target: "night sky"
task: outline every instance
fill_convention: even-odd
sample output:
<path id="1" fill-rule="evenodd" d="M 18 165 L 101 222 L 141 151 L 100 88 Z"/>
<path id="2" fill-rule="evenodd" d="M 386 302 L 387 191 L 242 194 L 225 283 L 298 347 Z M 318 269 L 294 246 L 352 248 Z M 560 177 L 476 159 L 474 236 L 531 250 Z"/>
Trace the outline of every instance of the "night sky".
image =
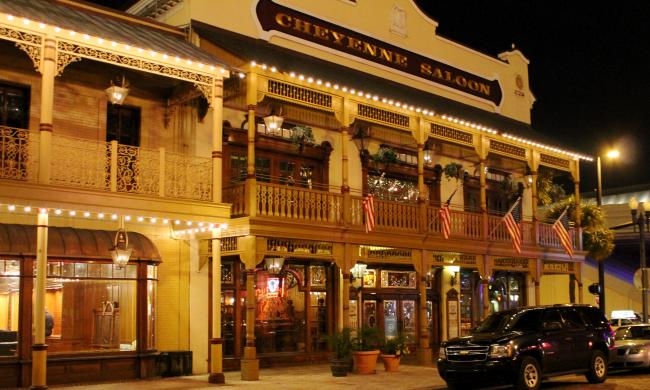
<path id="1" fill-rule="evenodd" d="M 538 131 L 553 137 L 565 148 L 592 156 L 603 155 L 610 145 L 617 147 L 623 156 L 617 161 L 603 160 L 603 188 L 610 188 L 650 183 L 650 135 L 650 103 L 650 2 L 642 0 L 597 3 L 593 1 L 552 0 L 542 1 L 518 0 L 458 0 L 450 1 L 416 0 L 422 10 L 438 22 L 438 34 L 492 56 L 510 49 L 512 43 L 530 60 L 529 71 L 531 89 L 536 99 L 532 113 L 532 125 Z M 596 188 L 596 163 L 584 162 L 581 166 L 581 186 L 583 192 Z M 97 0 L 96 3 L 117 8 L 127 6 L 135 0 Z"/>
<path id="2" fill-rule="evenodd" d="M 608 188 L 650 183 L 650 22 L 650 2 L 640 0 L 598 3 L 594 2 L 557 0 L 539 1 L 514 0 L 510 1 L 470 1 L 464 0 L 446 1 L 416 0 L 422 9 L 438 22 L 438 34 L 492 56 L 509 49 L 512 43 L 530 60 L 529 70 L 530 86 L 536 99 L 532 113 L 532 124 L 535 129 L 558 140 L 567 148 L 593 156 L 602 155 L 609 144 L 618 147 L 622 156 L 617 162 L 603 160 L 603 188 Z M 581 163 L 581 191 L 590 191 L 596 187 L 596 163 Z"/>

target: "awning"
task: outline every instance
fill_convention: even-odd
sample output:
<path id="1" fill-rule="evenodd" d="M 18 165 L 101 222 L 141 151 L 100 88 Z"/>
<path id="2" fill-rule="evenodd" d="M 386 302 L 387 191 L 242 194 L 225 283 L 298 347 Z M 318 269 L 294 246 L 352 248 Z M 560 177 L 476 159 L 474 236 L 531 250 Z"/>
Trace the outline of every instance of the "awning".
<path id="1" fill-rule="evenodd" d="M 48 242 L 47 253 L 48 257 L 97 259 L 111 259 L 109 251 L 113 244 L 116 232 L 114 231 L 81 229 L 75 228 L 50 226 L 48 230 Z M 0 224 L 0 256 L 36 256 L 36 240 L 37 230 L 36 225 Z M 131 260 L 136 260 L 160 262 L 161 258 L 157 248 L 149 238 L 137 232 L 127 232 L 129 244 L 133 249 Z"/>
<path id="2" fill-rule="evenodd" d="M 104 8 L 99 8 L 89 4 L 76 4 L 66 1 L 38 0 L 11 0 L 9 1 L 0 1 L 0 12 L 42 23 L 48 24 L 75 31 L 82 34 L 86 34 L 148 50 L 152 50 L 159 53 L 212 65 L 223 64 L 220 60 L 186 41 L 183 30 L 151 20 Z"/>

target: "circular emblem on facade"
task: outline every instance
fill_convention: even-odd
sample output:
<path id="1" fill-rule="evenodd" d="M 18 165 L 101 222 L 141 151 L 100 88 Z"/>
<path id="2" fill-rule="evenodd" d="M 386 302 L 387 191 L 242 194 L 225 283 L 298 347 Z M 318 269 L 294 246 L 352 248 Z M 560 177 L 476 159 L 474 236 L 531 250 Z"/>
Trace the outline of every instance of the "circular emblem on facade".
<path id="1" fill-rule="evenodd" d="M 524 84 L 523 79 L 521 76 L 522 75 L 517 74 L 515 79 L 516 87 L 520 90 L 522 90 L 524 88 Z"/>

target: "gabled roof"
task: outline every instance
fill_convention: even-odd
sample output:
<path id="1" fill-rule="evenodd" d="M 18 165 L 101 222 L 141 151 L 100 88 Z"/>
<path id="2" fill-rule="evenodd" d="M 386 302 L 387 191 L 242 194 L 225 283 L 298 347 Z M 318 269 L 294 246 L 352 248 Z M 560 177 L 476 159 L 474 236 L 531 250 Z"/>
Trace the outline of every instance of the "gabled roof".
<path id="1" fill-rule="evenodd" d="M 194 61 L 217 66 L 223 62 L 217 58 L 186 41 L 183 30 L 154 21 L 136 17 L 128 14 L 84 3 L 65 0 L 6 0 L 0 2 L 0 11 L 15 17 L 25 18 L 38 23 L 44 23 L 80 33 L 98 37 L 139 48 L 173 56 L 177 56 Z"/>
<path id="2" fill-rule="evenodd" d="M 285 70 L 302 70 L 320 78 L 351 87 L 359 88 L 374 95 L 386 96 L 410 104 L 433 110 L 437 113 L 473 121 L 515 136 L 551 145 L 562 145 L 562 143 L 536 131 L 528 124 L 511 119 L 498 114 L 489 112 L 449 99 L 401 84 L 394 81 L 376 76 L 275 45 L 260 39 L 256 39 L 193 20 L 191 23 L 193 30 L 206 40 L 241 59 L 243 64 L 229 64 L 236 67 L 251 61 L 272 65 Z"/>

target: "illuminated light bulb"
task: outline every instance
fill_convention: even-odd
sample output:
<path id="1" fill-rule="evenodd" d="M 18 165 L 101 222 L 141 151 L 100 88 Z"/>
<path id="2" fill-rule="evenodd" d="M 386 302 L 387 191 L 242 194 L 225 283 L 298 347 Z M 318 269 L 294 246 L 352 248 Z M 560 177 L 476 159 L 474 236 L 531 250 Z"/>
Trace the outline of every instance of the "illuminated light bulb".
<path id="1" fill-rule="evenodd" d="M 14 16 L 12 15 L 7 15 L 7 19 L 10 21 L 12 21 L 14 18 Z"/>
<path id="2" fill-rule="evenodd" d="M 168 224 L 169 220 L 167 219 L 163 219 L 163 224 Z"/>
<path id="3" fill-rule="evenodd" d="M 131 46 L 130 45 L 125 45 L 124 47 L 126 51 L 127 49 L 127 51 L 131 49 Z"/>
<path id="4" fill-rule="evenodd" d="M 70 211 L 69 212 L 69 216 L 76 216 L 76 211 L 72 210 Z"/>
<path id="5" fill-rule="evenodd" d="M 15 211 L 15 205 L 8 205 L 8 210 L 11 211 Z"/>
<path id="6" fill-rule="evenodd" d="M 344 86 L 340 89 L 344 92 L 347 92 L 348 90 L 348 88 Z"/>
<path id="7" fill-rule="evenodd" d="M 307 80 L 308 83 L 313 83 L 314 79 L 312 77 L 308 77 Z"/>
<path id="8" fill-rule="evenodd" d="M 198 225 L 200 227 L 202 227 L 204 225 L 203 222 L 199 222 Z"/>
<path id="9" fill-rule="evenodd" d="M 49 211 L 45 208 L 40 208 L 39 211 L 40 214 L 47 214 L 48 212 Z"/>
<path id="10" fill-rule="evenodd" d="M 292 78 L 295 78 L 296 76 L 295 72 L 290 72 L 289 76 Z"/>
<path id="11" fill-rule="evenodd" d="M 54 213 L 57 215 L 61 215 L 62 214 L 62 210 L 60 209 L 56 209 Z"/>
<path id="12" fill-rule="evenodd" d="M 205 232 L 206 229 L 205 228 L 201 228 L 200 230 L 201 232 Z"/>
<path id="13" fill-rule="evenodd" d="M 387 103 L 387 99 L 386 98 L 382 98 L 381 102 L 382 100 L 382 103 Z"/>
<path id="14" fill-rule="evenodd" d="M 90 217 L 91 215 L 91 213 L 89 212 L 84 212 L 83 216 L 86 218 Z"/>
<path id="15" fill-rule="evenodd" d="M 139 222 L 143 222 L 144 220 L 145 219 L 141 216 L 139 216 L 138 218 L 137 216 L 137 221 Z"/>
<path id="16" fill-rule="evenodd" d="M 397 107 L 401 107 L 401 103 L 400 102 L 396 102 L 395 105 Z"/>
<path id="17" fill-rule="evenodd" d="M 150 55 L 152 56 L 156 56 L 158 54 L 154 51 L 150 51 Z"/>
<path id="18" fill-rule="evenodd" d="M 74 31 L 70 31 L 69 34 L 71 36 L 75 36 L 76 33 Z"/>
<path id="19" fill-rule="evenodd" d="M 84 40 L 87 40 L 91 37 L 87 34 L 84 34 L 83 37 Z"/>
<path id="20" fill-rule="evenodd" d="M 277 70 L 278 69 L 274 66 L 272 66 L 270 70 L 271 70 L 272 73 L 275 73 Z"/>
<path id="21" fill-rule="evenodd" d="M 321 84 L 322 86 L 322 82 L 319 78 L 317 81 L 316 79 L 316 84 L 320 86 Z"/>
<path id="22" fill-rule="evenodd" d="M 213 229 L 214 227 L 214 223 L 210 223 L 208 226 L 209 229 Z"/>
<path id="23" fill-rule="evenodd" d="M 392 100 L 388 100 L 388 104 L 393 105 L 394 103 L 394 101 Z"/>
<path id="24" fill-rule="evenodd" d="M 153 225 L 154 224 L 157 222 L 157 219 L 155 218 L 151 218 L 150 221 Z"/>
<path id="25" fill-rule="evenodd" d="M 427 111 L 426 109 L 421 112 L 425 115 L 429 114 L 428 113 L 428 109 Z"/>
<path id="26" fill-rule="evenodd" d="M 105 215 L 104 213 L 100 213 L 97 215 L 98 219 L 102 219 L 106 216 Z"/>
<path id="27" fill-rule="evenodd" d="M 104 43 L 104 39 L 100 38 L 97 39 L 99 44 L 103 44 Z"/>
<path id="28" fill-rule="evenodd" d="M 243 73 L 239 73 L 239 76 L 242 80 L 245 76 L 245 74 Z"/>
<path id="29" fill-rule="evenodd" d="M 131 216 L 128 215 L 124 217 L 125 221 L 130 221 L 131 220 Z"/>
<path id="30" fill-rule="evenodd" d="M 465 125 L 465 121 L 464 120 L 460 120 L 459 124 L 461 125 Z"/>
<path id="31" fill-rule="evenodd" d="M 24 212 L 28 213 L 32 211 L 32 208 L 30 206 L 26 206 L 25 208 L 24 206 Z"/>
<path id="32" fill-rule="evenodd" d="M 186 62 L 188 65 L 192 65 L 193 62 L 191 60 L 187 60 Z"/>
<path id="33" fill-rule="evenodd" d="M 142 48 L 138 48 L 137 51 L 138 53 L 142 53 L 143 51 L 143 49 Z"/>
<path id="34" fill-rule="evenodd" d="M 421 112 L 421 108 L 418 107 L 418 109 L 417 107 L 415 111 L 418 113 L 419 113 Z"/>
<path id="35" fill-rule="evenodd" d="M 180 57 L 176 56 L 175 59 L 176 62 L 179 62 L 180 61 Z"/>
<path id="36" fill-rule="evenodd" d="M 55 27 L 55 32 L 57 32 L 57 33 L 61 31 L 61 28 L 59 27 Z"/>
<path id="37" fill-rule="evenodd" d="M 266 64 L 262 64 L 261 67 L 264 71 L 265 70 L 267 69 L 267 65 Z"/>
<path id="38" fill-rule="evenodd" d="M 374 101 L 378 101 L 379 99 L 380 98 L 376 95 L 374 95 L 373 98 Z"/>
<path id="39" fill-rule="evenodd" d="M 175 220 L 174 224 L 175 223 L 177 225 L 178 225 L 182 222 L 179 220 Z"/>
<path id="40" fill-rule="evenodd" d="M 303 81 L 305 79 L 304 75 L 301 74 L 298 76 L 299 80 Z"/>
<path id="41" fill-rule="evenodd" d="M 223 229 L 228 229 L 228 224 L 226 223 L 222 223 L 221 225 L 220 223 L 220 228 Z"/>
<path id="42" fill-rule="evenodd" d="M 163 59 L 167 60 L 165 59 L 168 59 L 168 55 L 167 54 L 163 54 L 162 58 L 163 56 Z M 212 66 L 211 68 L 213 68 Z"/>
<path id="43" fill-rule="evenodd" d="M 44 23 L 39 23 L 39 28 L 44 29 L 46 26 Z"/>
<path id="44" fill-rule="evenodd" d="M 118 216 L 116 214 L 112 214 L 111 217 L 112 220 L 117 220 Z"/>
<path id="45" fill-rule="evenodd" d="M 111 45 L 112 47 L 116 47 L 117 46 L 117 42 L 113 41 L 111 41 Z"/>
<path id="46" fill-rule="evenodd" d="M 356 92 L 356 90 L 355 89 L 351 89 L 348 91 L 352 94 L 355 94 Z"/>
<path id="47" fill-rule="evenodd" d="M 199 231 L 199 228 L 195 228 L 194 231 L 196 233 L 200 232 Z"/>
<path id="48" fill-rule="evenodd" d="M 186 225 L 187 223 L 187 226 L 192 226 L 192 221 L 187 221 Z"/>
<path id="49" fill-rule="evenodd" d="M 328 88 L 332 87 L 331 86 L 331 84 L 329 81 L 325 83 L 325 86 Z"/>
<path id="50" fill-rule="evenodd" d="M 333 88 L 336 90 L 338 90 L 339 89 L 339 85 L 337 84 L 335 84 Z"/>
<path id="51" fill-rule="evenodd" d="M 257 65 L 256 61 L 251 61 L 251 66 L 254 67 Z"/>
<path id="52" fill-rule="evenodd" d="M 30 20 L 25 18 L 24 20 L 23 18 L 23 24 L 28 25 L 30 24 Z"/>

